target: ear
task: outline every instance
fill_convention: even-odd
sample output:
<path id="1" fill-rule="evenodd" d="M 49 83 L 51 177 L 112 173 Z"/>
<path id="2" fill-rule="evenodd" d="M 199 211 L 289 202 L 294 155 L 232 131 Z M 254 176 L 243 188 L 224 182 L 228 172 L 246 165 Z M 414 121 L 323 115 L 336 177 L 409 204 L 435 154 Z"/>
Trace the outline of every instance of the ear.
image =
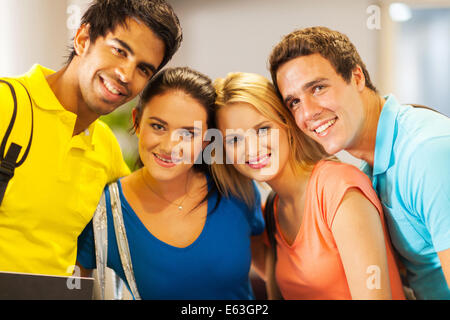
<path id="1" fill-rule="evenodd" d="M 74 49 L 76 53 L 78 56 L 82 56 L 88 50 L 90 43 L 89 28 L 90 30 L 89 25 L 85 24 L 81 25 L 76 34 L 74 38 Z"/>
<path id="2" fill-rule="evenodd" d="M 140 128 L 139 130 L 139 125 L 138 112 L 137 108 L 133 108 L 132 113 L 133 129 L 134 127 L 136 136 L 139 136 Z"/>
<path id="3" fill-rule="evenodd" d="M 365 78 L 364 73 L 359 65 L 357 65 L 352 72 L 352 78 L 355 82 L 358 91 L 362 91 L 365 87 Z"/>

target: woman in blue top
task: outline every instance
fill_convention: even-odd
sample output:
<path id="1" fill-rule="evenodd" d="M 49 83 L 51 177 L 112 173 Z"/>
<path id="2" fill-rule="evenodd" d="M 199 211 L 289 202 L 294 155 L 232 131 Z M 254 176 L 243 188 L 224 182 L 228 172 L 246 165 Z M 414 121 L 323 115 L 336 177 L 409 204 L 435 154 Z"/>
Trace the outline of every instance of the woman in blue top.
<path id="1" fill-rule="evenodd" d="M 264 228 L 258 192 L 254 186 L 252 191 L 257 195 L 255 203 L 246 203 L 233 197 L 221 196 L 210 174 L 210 167 L 202 161 L 202 150 L 206 145 L 202 138 L 213 120 L 213 110 L 215 99 L 215 92 L 209 77 L 188 68 L 169 68 L 158 74 L 143 91 L 139 104 L 133 111 L 133 123 L 138 140 L 141 168 L 126 177 L 119 179 L 118 186 L 131 259 L 139 295 L 144 299 L 253 299 L 249 278 L 251 259 L 251 237 L 261 234 Z M 109 191 L 105 189 L 107 208 L 108 240 L 107 266 L 115 271 L 127 284 L 119 254 L 112 219 Z M 78 264 L 85 269 L 92 269 L 96 267 L 94 238 L 91 221 L 78 239 Z"/>

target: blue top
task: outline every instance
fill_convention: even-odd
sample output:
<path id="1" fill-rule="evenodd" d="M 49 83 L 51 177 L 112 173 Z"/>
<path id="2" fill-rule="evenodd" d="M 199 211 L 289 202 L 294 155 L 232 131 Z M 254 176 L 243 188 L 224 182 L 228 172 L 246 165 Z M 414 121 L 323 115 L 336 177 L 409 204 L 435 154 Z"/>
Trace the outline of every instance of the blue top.
<path id="1" fill-rule="evenodd" d="M 254 299 L 249 279 L 249 273 L 251 261 L 250 236 L 261 234 L 264 229 L 264 222 L 260 206 L 260 195 L 256 188 L 256 208 L 251 210 L 241 201 L 235 198 L 222 197 L 217 209 L 213 212 L 217 199 L 217 192 L 208 199 L 207 217 L 202 231 L 198 238 L 190 245 L 184 248 L 174 247 L 158 239 L 149 232 L 128 203 L 124 196 L 121 184 L 119 179 L 118 184 L 124 220 L 137 287 L 142 299 L 165 299 L 169 300 L 198 299 Z M 108 230 L 108 241 L 107 266 L 115 271 L 124 281 L 128 285 L 121 263 L 114 230 L 109 191 L 105 188 L 107 208 Z M 78 239 L 78 253 L 77 258 L 83 267 L 90 269 L 96 268 L 94 239 L 91 220 Z M 211 180 L 208 176 L 208 189 L 211 190 Z"/>
<path id="2" fill-rule="evenodd" d="M 383 205 L 393 244 L 401 256 L 402 261 L 407 269 L 409 283 L 418 299 L 450 299 L 450 292 L 437 253 L 450 248 L 450 119 L 436 112 L 407 105 L 400 105 L 391 94 L 387 99 L 380 116 L 377 130 L 373 171 L 366 162 L 361 169 L 370 177 Z"/>

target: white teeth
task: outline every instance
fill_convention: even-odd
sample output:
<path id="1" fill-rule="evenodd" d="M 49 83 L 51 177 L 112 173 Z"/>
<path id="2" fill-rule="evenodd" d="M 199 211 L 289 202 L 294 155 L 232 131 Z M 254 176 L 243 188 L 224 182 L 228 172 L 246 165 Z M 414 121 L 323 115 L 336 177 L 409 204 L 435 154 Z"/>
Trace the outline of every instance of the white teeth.
<path id="1" fill-rule="evenodd" d="M 116 95 L 119 95 L 120 93 L 119 91 L 115 89 L 113 85 L 112 85 L 108 82 L 105 80 L 103 80 L 103 84 L 104 83 L 106 88 L 112 93 Z"/>
<path id="2" fill-rule="evenodd" d="M 172 161 L 165 159 L 162 158 L 156 154 L 154 155 L 160 160 L 167 163 L 172 163 Z"/>
<path id="3" fill-rule="evenodd" d="M 329 121 L 323 125 L 319 127 L 314 130 L 315 132 L 320 134 L 322 132 L 328 128 L 329 127 L 336 122 L 336 119 L 333 119 Z"/>
<path id="4" fill-rule="evenodd" d="M 261 158 L 257 161 L 249 161 L 250 164 L 255 165 L 259 164 L 263 162 L 270 157 L 268 156 L 270 155 L 267 155 Z"/>

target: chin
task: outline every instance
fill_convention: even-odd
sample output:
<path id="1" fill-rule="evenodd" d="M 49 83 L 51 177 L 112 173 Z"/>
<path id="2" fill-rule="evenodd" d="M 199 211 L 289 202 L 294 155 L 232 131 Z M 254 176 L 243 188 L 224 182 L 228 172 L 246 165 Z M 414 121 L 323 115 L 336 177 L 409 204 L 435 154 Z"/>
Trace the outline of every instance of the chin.
<path id="1" fill-rule="evenodd" d="M 266 170 L 257 170 L 259 171 L 253 170 L 238 170 L 241 174 L 250 179 L 260 182 L 268 182 L 275 178 L 278 172 L 274 172 L 271 170 L 268 171 L 266 167 Z"/>
<path id="2" fill-rule="evenodd" d="M 264 182 L 268 183 L 274 179 L 277 176 L 272 174 L 270 175 L 263 174 L 259 174 L 252 179 L 259 182 Z"/>
<path id="3" fill-rule="evenodd" d="M 148 170 L 153 178 L 154 179 L 157 181 L 162 182 L 167 181 L 171 181 L 178 178 L 180 176 L 179 172 L 177 175 L 177 172 L 160 172 L 159 170 L 155 170 L 149 169 Z"/>
<path id="4" fill-rule="evenodd" d="M 326 152 L 331 155 L 334 155 L 339 152 L 344 150 L 344 147 L 343 147 L 339 145 L 334 144 L 332 145 L 322 145 Z"/>
<path id="5" fill-rule="evenodd" d="M 109 114 L 117 109 L 120 106 L 115 106 L 109 105 L 102 107 L 98 106 L 101 104 L 99 104 L 92 106 L 93 105 L 89 105 L 89 110 L 90 110 L 94 113 L 100 116 L 104 116 Z"/>

